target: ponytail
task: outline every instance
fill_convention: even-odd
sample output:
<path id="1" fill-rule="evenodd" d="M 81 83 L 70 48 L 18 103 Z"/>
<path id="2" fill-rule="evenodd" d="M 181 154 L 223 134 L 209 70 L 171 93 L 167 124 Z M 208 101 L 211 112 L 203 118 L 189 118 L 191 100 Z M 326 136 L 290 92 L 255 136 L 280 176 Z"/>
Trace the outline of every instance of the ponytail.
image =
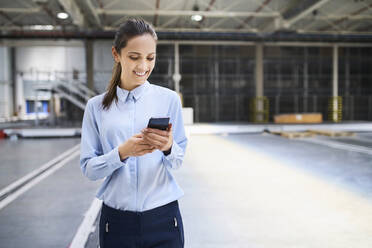
<path id="1" fill-rule="evenodd" d="M 118 98 L 116 93 L 117 89 L 117 85 L 118 87 L 120 84 L 121 68 L 121 64 L 115 62 L 113 69 L 112 76 L 109 85 L 107 89 L 107 92 L 104 97 L 102 102 L 103 108 L 104 110 L 108 110 L 110 107 L 114 99 L 116 104 L 118 100 Z"/>

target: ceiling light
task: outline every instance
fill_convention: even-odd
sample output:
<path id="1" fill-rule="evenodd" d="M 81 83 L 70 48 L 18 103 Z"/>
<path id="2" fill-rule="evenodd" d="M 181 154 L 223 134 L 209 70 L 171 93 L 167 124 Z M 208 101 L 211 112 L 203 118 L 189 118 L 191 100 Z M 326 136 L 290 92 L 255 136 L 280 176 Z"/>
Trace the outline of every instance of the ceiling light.
<path id="1" fill-rule="evenodd" d="M 196 15 L 192 15 L 191 18 L 192 21 L 197 21 L 198 22 L 202 20 L 203 18 L 201 15 L 197 14 Z"/>
<path id="2" fill-rule="evenodd" d="M 57 14 L 57 17 L 60 19 L 67 19 L 69 15 L 68 14 L 64 12 L 61 12 Z"/>

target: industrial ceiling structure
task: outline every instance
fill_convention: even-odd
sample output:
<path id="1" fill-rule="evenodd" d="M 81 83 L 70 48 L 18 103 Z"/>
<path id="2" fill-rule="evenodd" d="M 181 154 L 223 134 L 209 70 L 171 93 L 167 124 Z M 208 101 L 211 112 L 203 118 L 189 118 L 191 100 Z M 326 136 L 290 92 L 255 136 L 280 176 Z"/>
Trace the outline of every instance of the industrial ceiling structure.
<path id="1" fill-rule="evenodd" d="M 37 30 L 37 35 L 50 34 L 63 36 L 72 33 L 94 34 L 96 38 L 106 33 L 111 34 L 127 17 L 139 16 L 152 23 L 158 32 L 169 33 L 178 33 L 182 32 L 203 34 L 210 33 L 247 34 L 257 35 L 283 33 L 300 35 L 304 34 L 351 35 L 372 36 L 372 0 L 1 0 L 0 5 L 0 33 L 2 37 L 23 36 L 34 34 Z"/>

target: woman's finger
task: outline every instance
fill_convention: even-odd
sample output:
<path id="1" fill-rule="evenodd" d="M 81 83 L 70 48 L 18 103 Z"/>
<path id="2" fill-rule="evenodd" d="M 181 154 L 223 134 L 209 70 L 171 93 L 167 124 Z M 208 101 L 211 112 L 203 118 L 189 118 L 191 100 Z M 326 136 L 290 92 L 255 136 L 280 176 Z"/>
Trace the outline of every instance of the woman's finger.
<path id="1" fill-rule="evenodd" d="M 136 146 L 137 150 L 152 149 L 153 147 L 153 145 L 149 144 L 141 144 L 143 145 L 138 145 Z"/>
<path id="2" fill-rule="evenodd" d="M 156 134 L 162 136 L 169 136 L 169 132 L 171 131 L 166 131 L 157 129 L 149 128 L 145 128 L 143 131 L 144 134 L 148 134 L 151 133 Z"/>
<path id="3" fill-rule="evenodd" d="M 161 136 L 157 134 L 151 133 L 147 133 L 149 134 L 145 134 L 144 137 L 145 139 L 150 140 L 148 139 L 152 140 L 156 140 L 162 142 L 168 142 L 169 138 L 169 136 Z"/>
<path id="4" fill-rule="evenodd" d="M 161 147 L 161 145 L 154 143 L 151 144 L 152 147 L 150 148 L 160 149 Z"/>
<path id="5" fill-rule="evenodd" d="M 137 144 L 136 147 L 143 147 L 144 148 L 151 147 L 151 143 L 150 145 L 147 141 L 146 143 Z"/>
<path id="6" fill-rule="evenodd" d="M 147 142 L 152 145 L 156 146 L 158 148 L 163 146 L 168 142 L 163 140 L 158 140 L 145 137 L 144 138 L 146 141 Z"/>
<path id="7" fill-rule="evenodd" d="M 138 145 L 149 145 L 148 140 L 147 140 L 143 138 L 139 143 L 136 144 Z"/>
<path id="8" fill-rule="evenodd" d="M 137 134 L 136 134 L 132 137 L 138 138 L 142 138 L 143 136 L 143 134 L 141 133 Z"/>

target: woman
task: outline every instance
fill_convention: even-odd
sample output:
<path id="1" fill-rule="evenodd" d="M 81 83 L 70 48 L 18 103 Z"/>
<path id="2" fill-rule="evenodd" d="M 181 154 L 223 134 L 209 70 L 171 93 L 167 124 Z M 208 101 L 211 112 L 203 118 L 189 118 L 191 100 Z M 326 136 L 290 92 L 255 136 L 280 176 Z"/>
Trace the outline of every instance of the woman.
<path id="1" fill-rule="evenodd" d="M 96 196 L 103 201 L 99 227 L 100 248 L 106 248 L 110 247 L 117 248 L 131 247 L 172 248 L 184 247 L 183 225 L 177 200 L 184 194 L 172 174 L 172 170 L 180 167 L 183 161 L 187 142 L 185 135 L 183 124 L 180 99 L 177 93 L 166 88 L 150 84 L 147 80 L 155 65 L 157 35 L 151 25 L 141 19 L 130 19 L 120 26 L 115 36 L 112 48 L 112 52 L 115 62 L 112 78 L 106 93 L 96 96 L 89 100 L 85 110 L 82 127 L 81 152 L 80 163 L 83 174 L 92 180 L 105 179 Z M 170 117 L 170 123 L 165 131 L 146 127 L 151 117 Z"/>

